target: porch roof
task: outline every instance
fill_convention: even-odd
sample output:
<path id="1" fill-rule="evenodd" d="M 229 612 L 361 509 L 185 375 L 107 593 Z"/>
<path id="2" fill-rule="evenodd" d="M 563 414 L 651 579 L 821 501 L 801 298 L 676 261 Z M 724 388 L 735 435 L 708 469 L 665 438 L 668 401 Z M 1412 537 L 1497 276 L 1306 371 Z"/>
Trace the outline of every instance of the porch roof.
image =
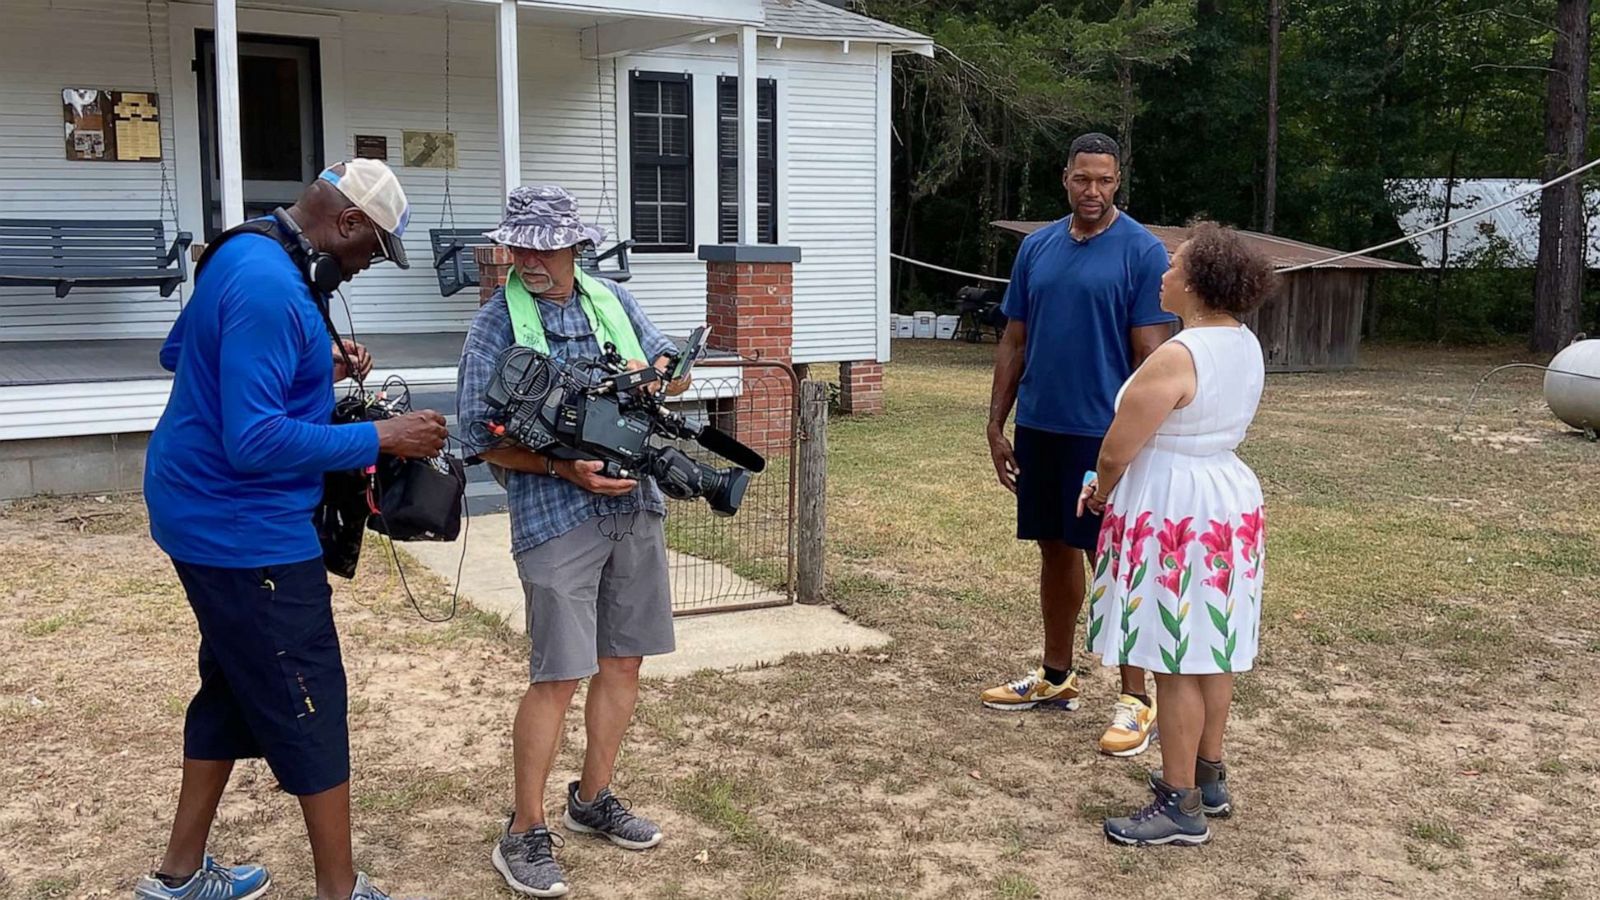
<path id="1" fill-rule="evenodd" d="M 933 41 L 928 36 L 862 15 L 819 0 L 763 0 L 765 19 L 759 30 L 762 35 L 812 40 L 855 41 L 891 44 L 903 49 L 932 55 Z"/>

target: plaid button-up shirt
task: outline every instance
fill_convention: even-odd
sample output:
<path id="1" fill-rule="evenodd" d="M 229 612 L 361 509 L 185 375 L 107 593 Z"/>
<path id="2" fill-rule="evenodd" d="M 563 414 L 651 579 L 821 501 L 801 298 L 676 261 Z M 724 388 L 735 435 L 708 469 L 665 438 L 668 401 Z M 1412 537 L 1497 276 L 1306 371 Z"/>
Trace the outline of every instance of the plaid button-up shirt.
<path id="1" fill-rule="evenodd" d="M 661 515 L 666 513 L 664 501 L 652 478 L 645 477 L 631 493 L 616 498 L 591 493 L 560 478 L 496 468 L 498 478 L 507 490 L 514 555 L 568 532 L 591 519 L 604 516 L 631 516 L 642 510 Z M 516 342 L 503 287 L 478 311 L 466 336 L 458 376 L 458 433 L 473 455 L 493 445 L 473 443 L 488 437 L 480 424 L 488 419 L 483 395 L 493 376 L 498 355 Z M 575 294 L 565 305 L 541 298 L 536 301 L 552 356 L 563 359 L 598 358 L 601 353 L 599 342 Z M 675 347 L 651 322 L 630 293 L 614 282 L 603 281 L 622 304 L 649 362 Z M 625 532 L 628 523 L 622 522 L 618 528 Z"/>

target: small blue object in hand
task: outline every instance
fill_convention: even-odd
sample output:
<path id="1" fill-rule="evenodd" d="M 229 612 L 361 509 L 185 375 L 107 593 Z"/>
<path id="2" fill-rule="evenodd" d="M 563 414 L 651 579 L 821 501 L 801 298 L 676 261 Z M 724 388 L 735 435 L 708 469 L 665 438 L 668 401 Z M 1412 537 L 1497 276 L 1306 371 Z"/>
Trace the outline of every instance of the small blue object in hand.
<path id="1" fill-rule="evenodd" d="M 1083 487 L 1086 487 L 1097 480 L 1097 472 L 1090 470 L 1085 472 L 1083 480 Z"/>

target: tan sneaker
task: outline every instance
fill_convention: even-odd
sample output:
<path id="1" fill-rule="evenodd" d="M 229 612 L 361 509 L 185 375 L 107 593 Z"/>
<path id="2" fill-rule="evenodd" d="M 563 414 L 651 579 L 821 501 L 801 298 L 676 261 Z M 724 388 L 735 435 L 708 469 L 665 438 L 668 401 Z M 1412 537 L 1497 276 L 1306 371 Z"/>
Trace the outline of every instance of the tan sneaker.
<path id="1" fill-rule="evenodd" d="M 1067 678 L 1060 686 L 1051 684 L 1045 677 L 1042 666 L 1021 679 L 986 690 L 981 695 L 983 705 L 991 709 L 1011 711 L 1021 711 L 1041 707 L 1068 711 L 1077 710 L 1079 690 L 1077 674 L 1070 671 Z"/>
<path id="2" fill-rule="evenodd" d="M 1113 722 L 1101 737 L 1099 745 L 1102 752 L 1116 757 L 1129 757 L 1137 755 L 1146 750 L 1155 732 L 1156 712 L 1154 704 L 1148 706 L 1132 696 L 1123 693 L 1115 703 Z"/>

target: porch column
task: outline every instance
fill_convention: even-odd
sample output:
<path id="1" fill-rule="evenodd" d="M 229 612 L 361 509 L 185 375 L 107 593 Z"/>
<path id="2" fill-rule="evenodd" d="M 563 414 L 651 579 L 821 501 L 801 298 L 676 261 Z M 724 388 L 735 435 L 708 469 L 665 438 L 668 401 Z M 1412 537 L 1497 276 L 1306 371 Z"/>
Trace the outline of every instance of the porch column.
<path id="1" fill-rule="evenodd" d="M 518 50 L 518 0 L 501 0 L 497 28 L 497 74 L 499 125 L 503 198 L 514 188 L 521 184 L 519 73 Z"/>
<path id="2" fill-rule="evenodd" d="M 757 156 L 758 148 L 757 125 L 757 29 L 753 26 L 742 26 L 739 31 L 738 60 L 738 152 L 737 175 L 738 209 L 738 243 L 747 245 L 756 243 L 757 204 Z"/>
<path id="3" fill-rule="evenodd" d="M 230 228 L 244 221 L 240 127 L 239 74 L 236 0 L 215 0 L 214 37 L 215 41 L 216 91 L 218 104 L 217 135 L 223 228 Z"/>

